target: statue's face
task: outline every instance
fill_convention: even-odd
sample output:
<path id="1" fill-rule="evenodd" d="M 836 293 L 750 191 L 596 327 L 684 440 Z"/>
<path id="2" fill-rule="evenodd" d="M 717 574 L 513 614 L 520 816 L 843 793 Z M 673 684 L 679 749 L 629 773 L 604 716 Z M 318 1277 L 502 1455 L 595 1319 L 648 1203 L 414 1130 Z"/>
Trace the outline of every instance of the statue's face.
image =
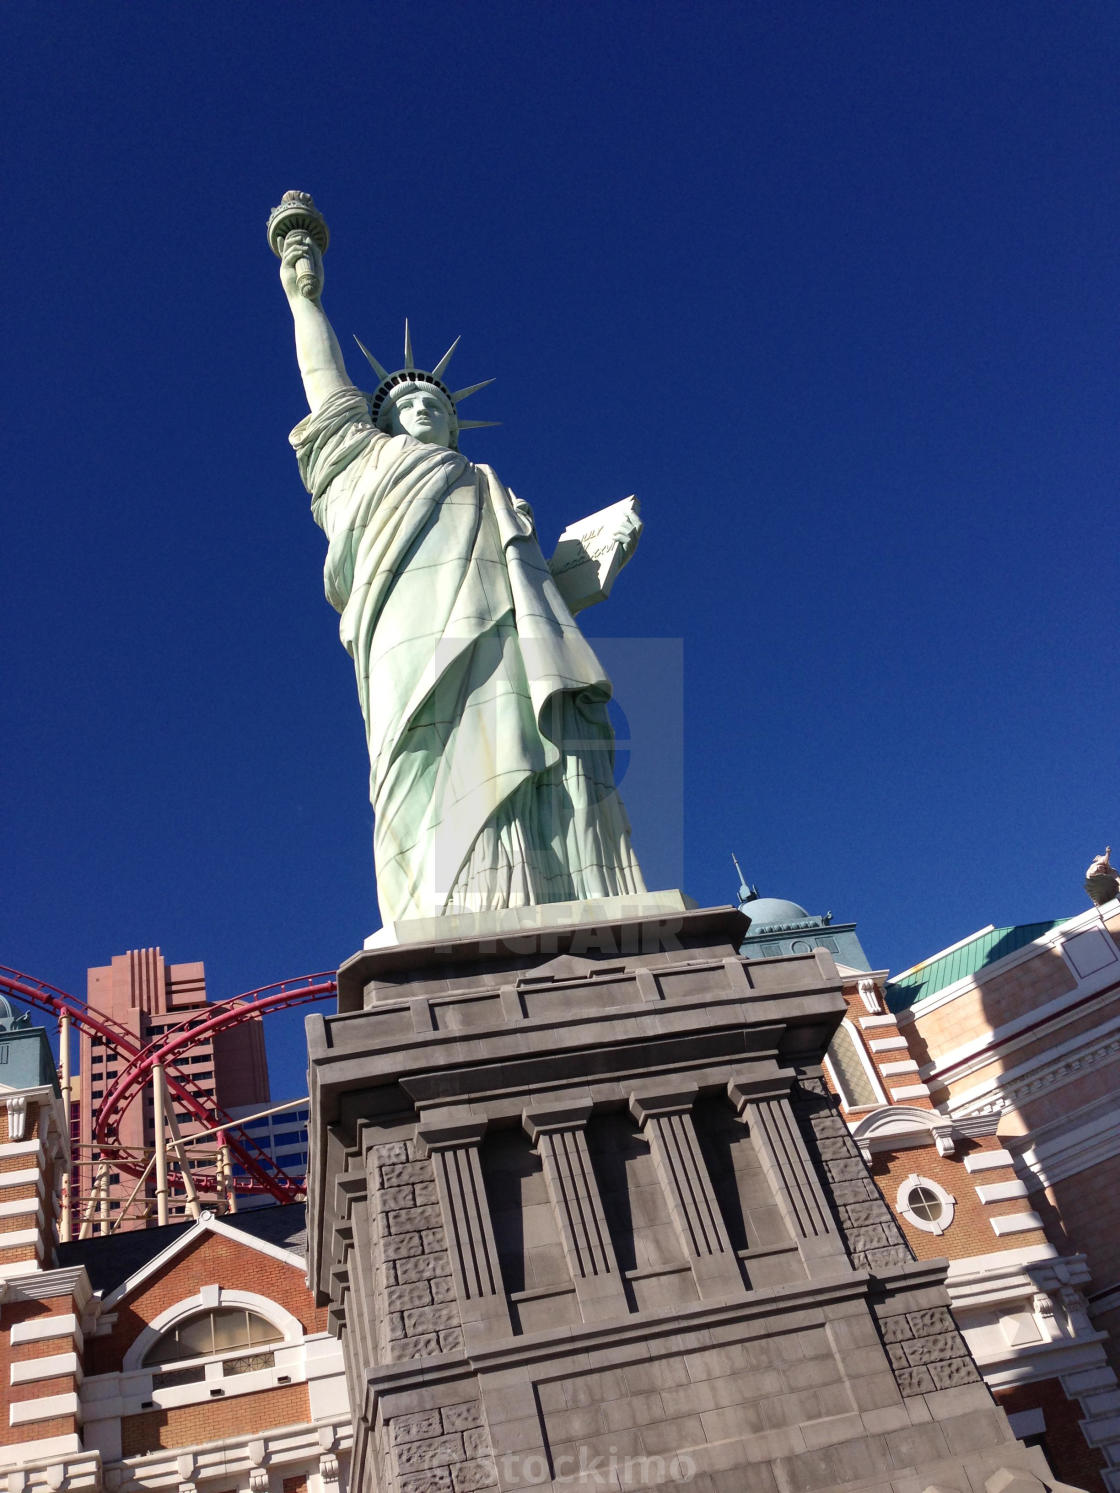
<path id="1" fill-rule="evenodd" d="M 404 390 L 392 400 L 388 418 L 389 432 L 394 435 L 405 433 L 422 442 L 449 447 L 451 436 L 451 417 L 443 400 L 435 389 L 418 386 Z"/>

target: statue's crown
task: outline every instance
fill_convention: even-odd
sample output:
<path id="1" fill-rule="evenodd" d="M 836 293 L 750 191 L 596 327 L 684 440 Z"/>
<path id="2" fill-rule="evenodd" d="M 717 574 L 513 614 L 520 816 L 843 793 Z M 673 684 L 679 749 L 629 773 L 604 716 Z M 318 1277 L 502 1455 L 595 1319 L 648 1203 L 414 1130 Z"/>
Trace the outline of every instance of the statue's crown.
<path id="1" fill-rule="evenodd" d="M 452 419 L 451 446 L 456 450 L 458 430 L 494 426 L 501 422 L 459 420 L 457 404 L 492 383 L 495 379 L 488 379 L 453 392 L 443 381 L 443 375 L 461 339 L 457 336 L 447 351 L 431 371 L 417 367 L 414 360 L 408 320 L 406 318 L 404 332 L 404 366 L 395 372 L 388 372 L 355 335 L 355 341 L 380 380 L 376 389 L 370 397 L 371 417 L 375 426 L 386 402 L 398 386 L 422 383 L 434 387 L 447 402 Z"/>

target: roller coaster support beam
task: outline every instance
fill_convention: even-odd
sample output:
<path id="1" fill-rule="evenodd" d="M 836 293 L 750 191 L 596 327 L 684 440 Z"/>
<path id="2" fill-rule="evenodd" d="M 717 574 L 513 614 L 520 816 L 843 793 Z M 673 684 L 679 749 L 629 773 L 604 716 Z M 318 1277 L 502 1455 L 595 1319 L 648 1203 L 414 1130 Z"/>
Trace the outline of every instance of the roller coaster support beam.
<path id="1" fill-rule="evenodd" d="M 109 1167 L 108 1162 L 102 1161 L 99 1165 L 83 1217 L 78 1239 L 87 1239 L 92 1235 L 94 1214 L 97 1212 L 103 1184 L 107 1187 L 108 1183 Z"/>
<path id="2" fill-rule="evenodd" d="M 71 1239 L 70 1193 L 69 1180 L 72 1161 L 72 1081 L 71 1058 L 71 1015 L 65 1010 L 60 1014 L 59 1031 L 61 1070 L 61 1095 L 63 1107 L 67 1164 L 67 1175 L 64 1179 L 63 1206 L 59 1221 L 59 1242 L 67 1242 Z"/>
<path id="3" fill-rule="evenodd" d="M 125 1203 L 119 1212 L 116 1220 L 112 1226 L 111 1232 L 116 1234 L 126 1219 L 128 1213 L 150 1173 L 157 1156 L 153 1154 L 138 1178 L 133 1189 Z"/>
<path id="4" fill-rule="evenodd" d="M 155 1064 L 152 1070 L 152 1079 L 154 1122 L 157 1222 L 161 1226 L 169 1222 L 168 1198 L 168 1177 L 166 1143 L 166 1114 L 167 1092 L 163 1064 Z"/>
<path id="5" fill-rule="evenodd" d="M 174 1108 L 174 1102 L 166 1104 L 166 1120 L 171 1133 L 175 1156 L 186 1199 L 186 1206 L 192 1217 L 196 1220 L 201 1216 L 201 1207 L 190 1166 L 184 1153 L 183 1140 Z"/>
<path id="6" fill-rule="evenodd" d="M 223 1188 L 225 1195 L 226 1211 L 232 1213 L 237 1211 L 237 1195 L 234 1183 L 231 1154 L 226 1131 L 223 1129 L 218 1131 L 217 1137 L 219 1148 L 219 1162 Z"/>

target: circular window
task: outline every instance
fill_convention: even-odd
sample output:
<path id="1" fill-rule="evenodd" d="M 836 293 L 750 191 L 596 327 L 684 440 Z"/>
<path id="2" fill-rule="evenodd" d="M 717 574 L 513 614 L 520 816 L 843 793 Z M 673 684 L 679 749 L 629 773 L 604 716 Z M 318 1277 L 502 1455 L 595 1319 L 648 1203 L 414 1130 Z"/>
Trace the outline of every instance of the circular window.
<path id="1" fill-rule="evenodd" d="M 943 1206 L 939 1197 L 930 1189 L 926 1187 L 919 1186 L 912 1189 L 908 1198 L 908 1208 L 918 1217 L 929 1222 L 934 1222 L 939 1219 L 943 1211 Z"/>
<path id="2" fill-rule="evenodd" d="M 955 1200 L 948 1192 L 932 1179 L 912 1174 L 901 1185 L 897 1193 L 896 1208 L 902 1218 L 915 1227 L 937 1235 L 942 1234 L 952 1223 L 955 1207 Z"/>

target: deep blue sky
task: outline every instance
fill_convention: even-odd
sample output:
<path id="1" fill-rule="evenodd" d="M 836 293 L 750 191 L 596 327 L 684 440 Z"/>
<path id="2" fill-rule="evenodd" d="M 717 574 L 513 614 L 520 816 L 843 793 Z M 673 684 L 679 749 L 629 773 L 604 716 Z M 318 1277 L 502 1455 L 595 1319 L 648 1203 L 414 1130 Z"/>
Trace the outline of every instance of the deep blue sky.
<path id="1" fill-rule="evenodd" d="M 505 422 L 462 443 L 534 505 L 546 547 L 567 521 L 637 491 L 648 526 L 634 563 L 586 630 L 623 642 L 617 685 L 634 743 L 630 810 L 648 878 L 714 904 L 734 900 L 733 850 L 762 889 L 857 922 L 872 963 L 898 970 L 979 927 L 1079 911 L 1084 866 L 1120 829 L 1117 807 L 1117 364 L 1120 11 L 1110 3 L 844 3 L 371 5 L 327 4 L 5 5 L 5 356 L 7 500 L 3 512 L 4 888 L 0 960 L 81 992 L 86 966 L 149 943 L 174 960 L 205 959 L 214 996 L 339 963 L 376 924 L 364 749 L 351 673 L 321 588 L 322 545 L 285 440 L 304 407 L 265 217 L 286 188 L 313 190 L 332 227 L 325 304 L 345 344 L 353 331 L 396 367 L 404 314 L 429 363 L 461 331 L 456 383 L 499 377 L 464 413 Z M 299 1091 L 299 1022 L 272 1027 L 275 1090 Z M 675 639 L 683 650 L 683 776 L 676 766 Z M 656 639 L 643 672 L 627 639 Z"/>

